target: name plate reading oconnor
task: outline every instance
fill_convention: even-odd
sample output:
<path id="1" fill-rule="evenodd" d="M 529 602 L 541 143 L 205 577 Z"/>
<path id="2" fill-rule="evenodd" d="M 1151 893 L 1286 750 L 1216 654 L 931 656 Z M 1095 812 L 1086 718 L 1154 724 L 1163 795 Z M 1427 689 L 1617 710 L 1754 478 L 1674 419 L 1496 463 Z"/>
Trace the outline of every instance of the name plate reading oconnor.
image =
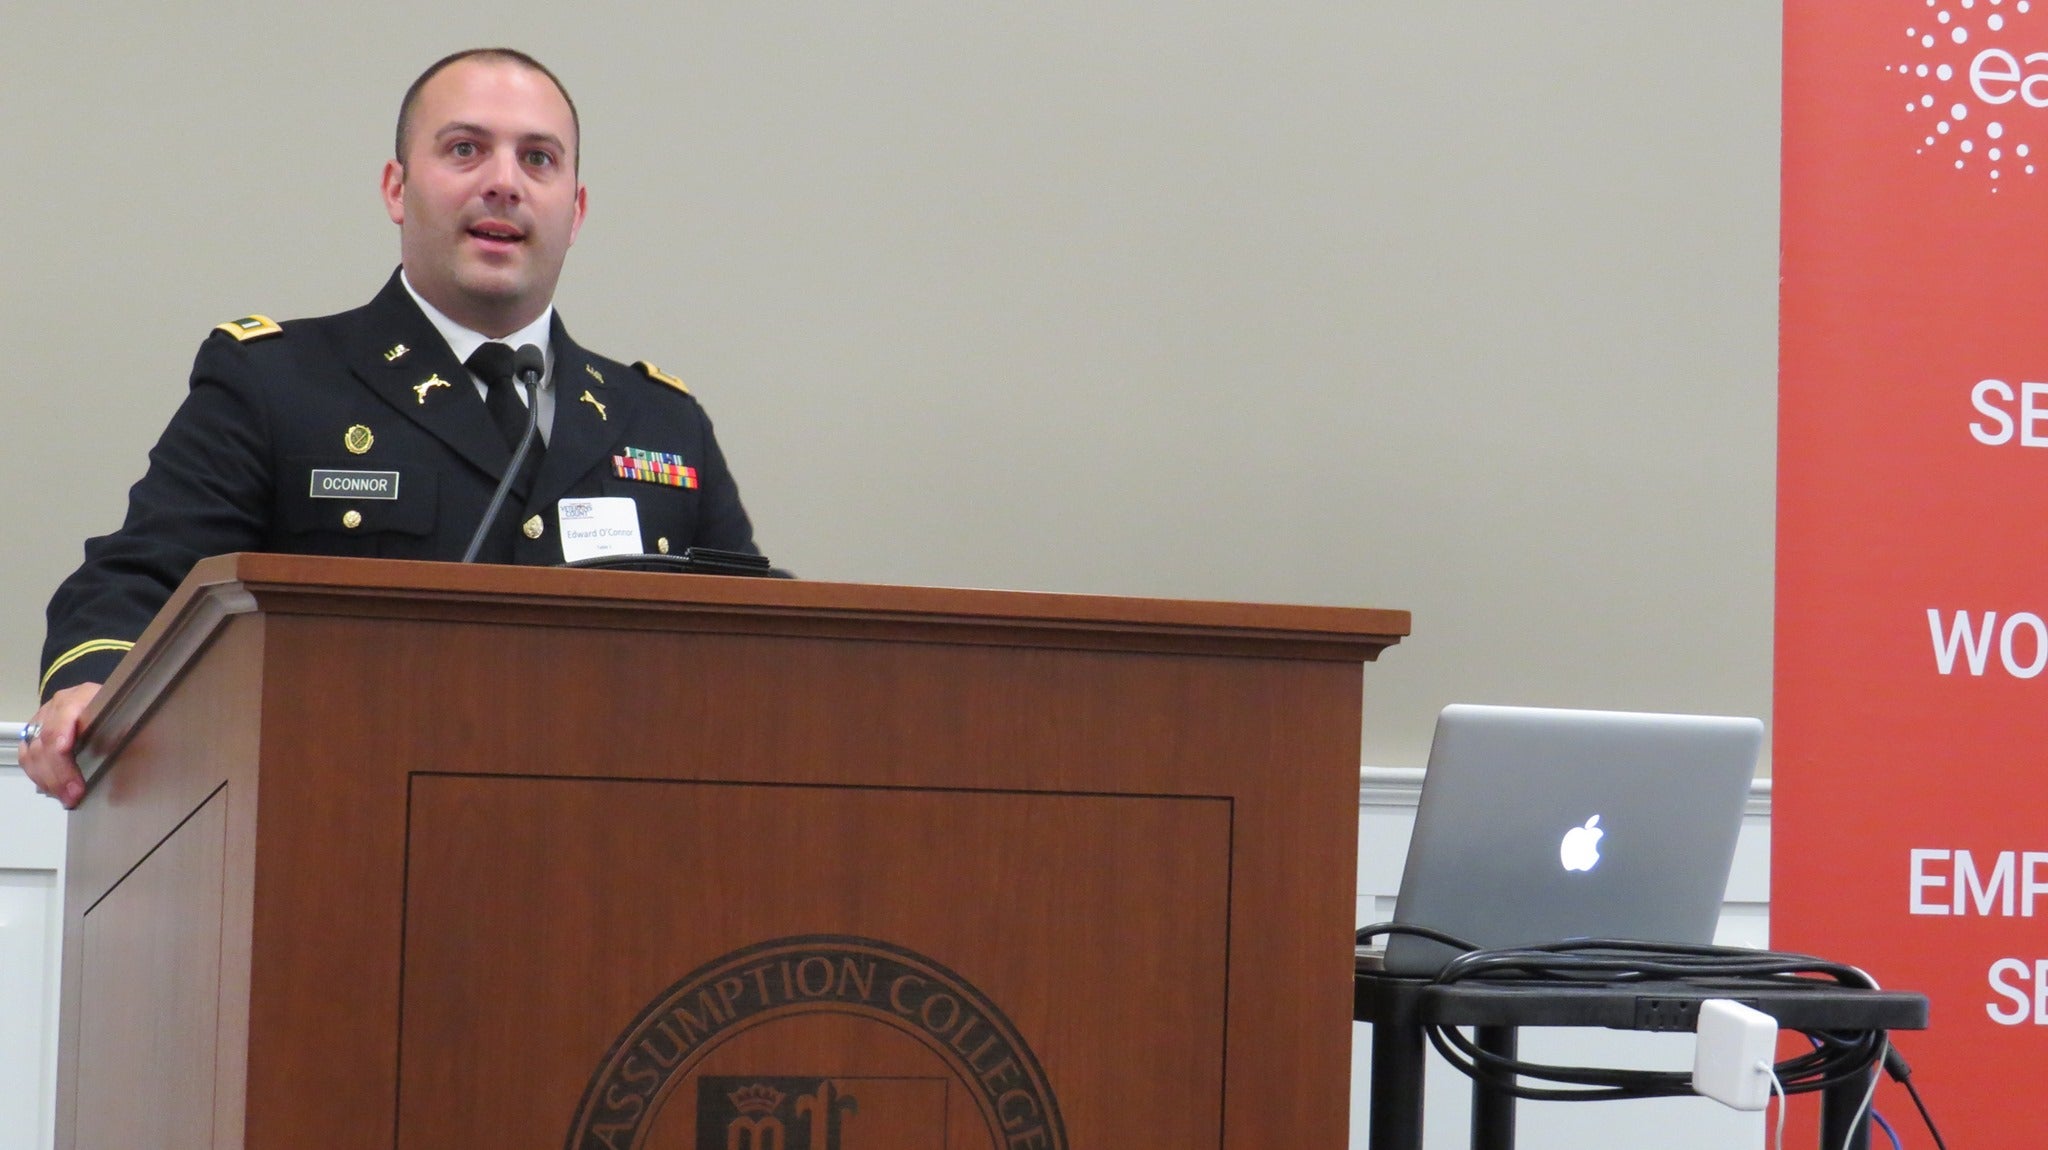
<path id="1" fill-rule="evenodd" d="M 311 498 L 394 500 L 398 497 L 400 473 L 395 471 L 346 470 L 338 469 L 314 469 L 311 474 L 310 494 Z"/>

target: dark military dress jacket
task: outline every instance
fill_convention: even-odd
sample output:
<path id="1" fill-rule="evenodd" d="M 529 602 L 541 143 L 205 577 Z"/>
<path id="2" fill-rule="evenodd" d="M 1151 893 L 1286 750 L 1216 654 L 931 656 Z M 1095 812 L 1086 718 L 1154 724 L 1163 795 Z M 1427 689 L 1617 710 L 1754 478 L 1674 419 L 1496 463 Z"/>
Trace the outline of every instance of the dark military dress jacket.
<path id="1" fill-rule="evenodd" d="M 512 456 L 468 373 L 395 275 L 365 308 L 277 325 L 260 316 L 221 325 L 198 352 L 187 397 L 156 444 L 118 532 L 87 541 L 83 565 L 62 584 L 49 605 L 42 695 L 82 682 L 103 682 L 198 559 L 245 551 L 459 561 Z M 558 314 L 552 326 L 554 413 L 545 453 L 537 468 L 529 463 L 478 554 L 479 561 L 549 566 L 564 561 L 556 505 L 563 499 L 623 495 L 636 504 L 642 551 L 674 553 L 695 545 L 757 554 L 748 517 L 704 411 L 680 382 L 643 363 L 631 366 L 589 352 L 570 339 Z"/>

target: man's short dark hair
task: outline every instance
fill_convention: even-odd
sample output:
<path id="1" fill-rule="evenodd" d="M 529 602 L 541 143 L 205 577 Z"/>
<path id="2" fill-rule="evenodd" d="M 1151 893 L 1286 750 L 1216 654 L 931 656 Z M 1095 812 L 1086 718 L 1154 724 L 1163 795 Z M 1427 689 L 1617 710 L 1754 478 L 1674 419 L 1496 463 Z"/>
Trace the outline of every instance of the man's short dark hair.
<path id="1" fill-rule="evenodd" d="M 579 117 L 573 100 L 560 80 L 551 70 L 530 55 L 515 49 L 500 47 L 488 47 L 463 50 L 446 56 L 432 64 L 411 83 L 402 100 L 395 133 L 395 156 L 400 166 L 405 163 L 411 121 L 420 91 L 437 74 L 453 64 L 472 58 L 510 62 L 543 75 L 555 86 L 569 107 L 575 136 L 572 155 L 572 170 L 580 165 L 581 138 Z"/>

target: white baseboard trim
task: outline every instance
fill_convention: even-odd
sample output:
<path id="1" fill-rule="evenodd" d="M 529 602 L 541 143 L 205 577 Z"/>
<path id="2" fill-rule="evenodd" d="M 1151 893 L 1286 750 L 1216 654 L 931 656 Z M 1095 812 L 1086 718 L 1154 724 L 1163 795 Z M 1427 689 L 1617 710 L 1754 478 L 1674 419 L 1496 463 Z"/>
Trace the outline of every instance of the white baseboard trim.
<path id="1" fill-rule="evenodd" d="M 1396 767 L 1380 767 L 1367 765 L 1360 768 L 1359 802 L 1361 807 L 1384 807 L 1413 808 L 1417 803 L 1426 771 L 1422 768 Z M 1752 781 L 1744 813 L 1748 818 L 1767 817 L 1771 814 L 1772 779 L 1766 775 Z"/>

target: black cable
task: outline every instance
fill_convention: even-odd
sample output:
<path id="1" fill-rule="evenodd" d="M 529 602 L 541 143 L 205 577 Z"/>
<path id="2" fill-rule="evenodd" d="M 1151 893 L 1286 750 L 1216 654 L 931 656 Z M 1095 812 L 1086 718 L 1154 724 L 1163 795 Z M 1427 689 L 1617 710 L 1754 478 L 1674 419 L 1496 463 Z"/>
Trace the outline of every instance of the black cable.
<path id="1" fill-rule="evenodd" d="M 1424 926 L 1384 922 L 1357 929 L 1355 937 L 1356 945 L 1364 946 L 1371 938 L 1383 935 L 1408 934 L 1436 941 L 1463 951 L 1471 951 L 1479 949 L 1475 944 L 1436 929 Z"/>
<path id="2" fill-rule="evenodd" d="M 1822 975 L 1841 985 L 1873 990 L 1876 984 L 1856 968 L 1811 956 L 1724 947 L 1644 943 L 1631 940 L 1589 939 L 1494 950 L 1472 950 L 1451 960 L 1436 977 L 1438 983 L 1451 983 L 1469 978 L 1496 977 L 1499 970 L 1558 980 L 1597 974 L 1601 981 L 1641 981 L 1650 979 L 1716 977 L 1749 978 L 1809 974 Z"/>
<path id="3" fill-rule="evenodd" d="M 1538 1100 L 1606 1100 L 1684 1095 L 1692 1093 L 1689 1075 L 1674 1072 L 1550 1066 L 1524 1062 L 1482 1050 L 1455 1028 L 1428 1025 L 1424 1032 L 1443 1059 L 1478 1081 L 1519 1098 Z M 1516 1081 L 1520 1076 L 1567 1084 L 1577 1088 L 1561 1089 L 1525 1086 Z"/>
<path id="4" fill-rule="evenodd" d="M 1937 1150 L 1946 1150 L 1946 1144 L 1912 1080 L 1912 1068 L 1895 1047 L 1887 1047 L 1883 1062 L 1886 1073 L 1906 1089 L 1936 1145 Z"/>
<path id="5" fill-rule="evenodd" d="M 1461 950 L 1432 979 L 1439 986 L 1479 979 L 1510 986 L 1517 982 L 1621 984 L 1656 981 L 1692 981 L 1710 978 L 1774 988 L 1822 985 L 1875 989 L 1876 983 L 1857 968 L 1812 956 L 1701 945 L 1644 943 L 1636 940 L 1594 939 L 1485 950 L 1437 930 L 1409 924 L 1379 923 L 1357 931 L 1358 943 L 1383 934 L 1414 934 Z M 1550 1100 L 1592 1100 L 1690 1095 L 1693 1091 L 1690 1072 L 1556 1066 L 1522 1061 L 1484 1050 L 1455 1027 L 1429 1025 L 1423 1031 L 1442 1058 L 1475 1080 L 1518 1098 Z M 1814 1050 L 1783 1060 L 1774 1068 L 1784 1093 L 1810 1093 L 1867 1076 L 1889 1048 L 1883 1031 L 1820 1035 Z M 1557 1084 L 1551 1087 L 1522 1085 L 1521 1077 Z"/>
<path id="6" fill-rule="evenodd" d="M 1685 1096 L 1694 1093 L 1689 1071 L 1634 1071 L 1609 1068 L 1565 1067 L 1526 1062 L 1483 1051 L 1454 1027 L 1427 1026 L 1424 1033 L 1444 1059 L 1474 1079 L 1523 1099 L 1576 1100 Z M 1877 1058 L 1881 1032 L 1873 1032 L 1869 1040 L 1819 1060 L 1810 1055 L 1779 1064 L 1776 1070 L 1785 1093 L 1811 1093 L 1844 1083 L 1865 1080 Z M 1562 1084 L 1564 1089 L 1523 1086 L 1516 1078 L 1530 1078 Z"/>
<path id="7" fill-rule="evenodd" d="M 1914 1085 L 1909 1080 L 1903 1083 L 1922 1118 L 1939 1150 L 1947 1150 L 1946 1145 L 1931 1115 Z"/>

